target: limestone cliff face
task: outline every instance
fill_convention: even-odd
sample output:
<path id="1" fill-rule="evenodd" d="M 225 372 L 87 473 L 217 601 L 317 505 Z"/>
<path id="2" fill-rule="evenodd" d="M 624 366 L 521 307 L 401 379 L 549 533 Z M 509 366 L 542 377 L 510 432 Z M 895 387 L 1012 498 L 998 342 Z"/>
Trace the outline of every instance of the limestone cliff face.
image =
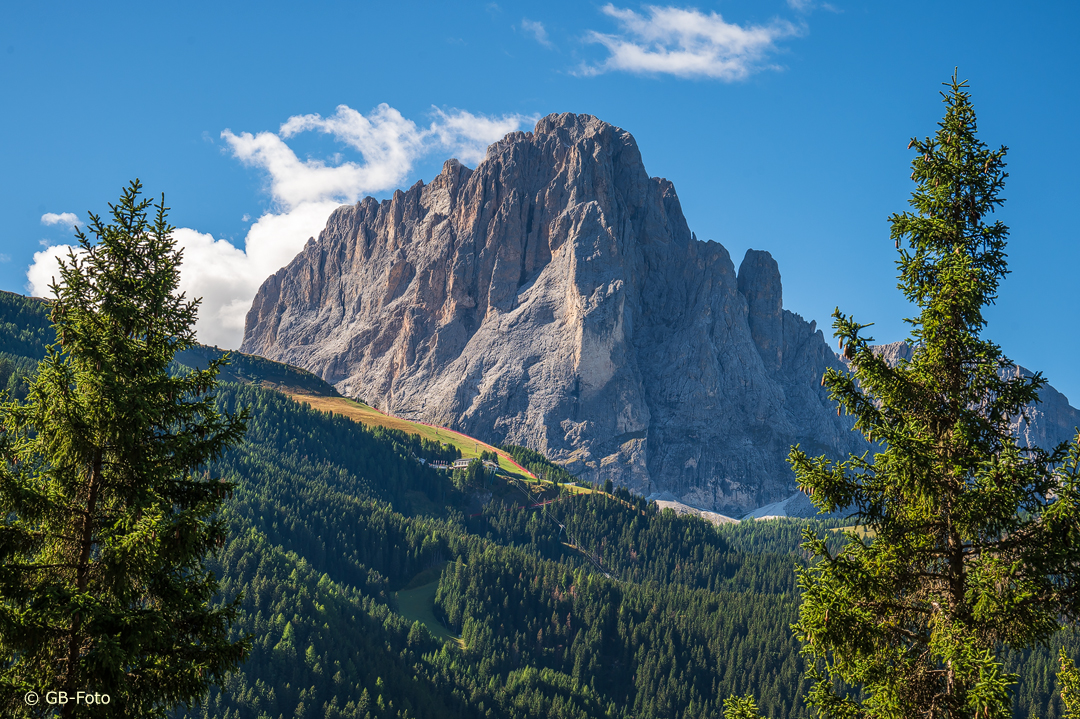
<path id="1" fill-rule="evenodd" d="M 474 171 L 450 159 L 430 185 L 420 183 L 382 203 L 370 198 L 335 211 L 322 234 L 260 288 L 248 315 L 242 350 L 310 369 L 340 389 L 402 416 L 447 425 L 489 441 L 514 443 L 538 449 L 588 480 L 612 480 L 644 494 L 667 490 L 687 503 L 728 513 L 741 512 L 791 495 L 795 481 L 783 458 L 796 441 L 813 454 L 845 455 L 863 447 L 818 384 L 826 366 L 841 366 L 814 325 L 783 309 L 780 272 L 768 252 L 749 251 L 738 271 L 722 245 L 697 240 L 688 228 L 671 182 L 647 175 L 636 142 L 628 132 L 586 115 L 545 116 L 531 133 L 513 133 L 492 147 Z"/>

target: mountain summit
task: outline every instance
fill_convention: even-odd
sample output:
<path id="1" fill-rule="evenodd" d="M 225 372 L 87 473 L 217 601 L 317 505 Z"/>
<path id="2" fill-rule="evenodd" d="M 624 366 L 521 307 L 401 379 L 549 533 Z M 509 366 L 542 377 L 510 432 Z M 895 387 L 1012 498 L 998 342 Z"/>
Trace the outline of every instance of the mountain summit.
<path id="1" fill-rule="evenodd" d="M 719 243 L 698 240 L 689 230 L 672 183 L 647 175 L 637 143 L 628 132 L 587 115 L 563 114 L 541 118 L 533 132 L 514 132 L 492 146 L 474 171 L 450 159 L 430 185 L 421 182 L 383 202 L 370 198 L 334 211 L 320 237 L 262 285 L 248 314 L 242 350 L 307 368 L 339 388 L 402 417 L 450 426 L 494 442 L 509 442 L 540 450 L 586 480 L 612 480 L 645 495 L 666 490 L 691 505 L 734 513 L 782 499 L 794 492 L 794 479 L 784 460 L 791 444 L 800 443 L 812 453 L 844 454 L 866 448 L 818 384 L 826 366 L 841 366 L 815 325 L 783 309 L 780 270 L 768 252 L 748 251 L 737 273 L 727 250 Z"/>

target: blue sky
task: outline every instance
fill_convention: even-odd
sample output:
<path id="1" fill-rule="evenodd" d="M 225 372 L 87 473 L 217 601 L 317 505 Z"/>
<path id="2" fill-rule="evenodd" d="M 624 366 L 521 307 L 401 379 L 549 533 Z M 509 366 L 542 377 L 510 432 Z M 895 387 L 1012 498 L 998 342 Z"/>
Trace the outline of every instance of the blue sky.
<path id="1" fill-rule="evenodd" d="M 970 81 L 984 142 L 1010 146 L 1007 201 L 999 216 L 1012 228 L 1009 276 L 987 330 L 1011 358 L 1044 374 L 1076 404 L 1079 399 L 1076 274 L 1080 252 L 1071 219 L 1080 189 L 1078 6 L 1074 3 L 784 1 L 650 5 L 625 2 L 467 3 L 107 3 L 8 3 L 0 14 L 0 132 L 0 288 L 22 292 L 49 273 L 48 259 L 34 254 L 71 240 L 70 219 L 101 211 L 137 175 L 151 193 L 165 192 L 188 253 L 187 288 L 208 298 L 200 337 L 232 345 L 253 287 L 295 253 L 335 204 L 430 179 L 451 153 L 474 165 L 487 141 L 510 128 L 529 128 L 537 115 L 567 111 L 590 113 L 634 133 L 650 173 L 674 181 L 690 226 L 700 238 L 722 242 L 738 265 L 747 248 L 770 250 L 781 266 L 786 307 L 825 326 L 835 305 L 874 326 L 880 342 L 905 338 L 908 309 L 895 286 L 895 254 L 885 218 L 904 209 L 910 192 L 908 139 L 932 133 L 944 110 L 938 93 L 954 66 Z"/>

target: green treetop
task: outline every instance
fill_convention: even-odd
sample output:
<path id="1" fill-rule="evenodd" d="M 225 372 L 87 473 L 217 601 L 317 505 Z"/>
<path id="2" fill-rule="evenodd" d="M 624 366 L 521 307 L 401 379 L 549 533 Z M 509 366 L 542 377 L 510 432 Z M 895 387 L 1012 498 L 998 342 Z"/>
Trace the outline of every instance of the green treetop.
<path id="1" fill-rule="evenodd" d="M 995 301 L 999 283 L 1007 273 L 1005 248 L 1008 227 L 986 217 L 1002 204 L 1006 147 L 992 151 L 976 137 L 976 116 L 965 84 L 954 77 L 943 94 L 947 110 L 934 137 L 914 140 L 912 211 L 889 217 L 899 254 L 899 287 L 921 312 L 911 323 L 913 355 L 893 368 L 873 352 L 863 325 L 836 310 L 834 326 L 852 374 L 829 370 L 823 380 L 841 407 L 855 418 L 855 428 L 878 447 L 876 453 L 834 462 L 793 449 L 789 458 L 801 488 L 823 512 L 848 508 L 867 532 L 849 534 L 849 541 L 835 557 L 811 532 L 804 545 L 817 559 L 800 577 L 804 597 L 796 630 L 817 681 L 808 699 L 821 715 L 833 717 L 1008 717 L 1010 712 L 1009 687 L 1016 679 L 1005 673 L 997 656 L 1005 645 L 1017 648 L 1045 642 L 1064 622 L 1074 621 L 1080 611 L 1080 485 L 1080 447 L 1032 448 L 1020 446 L 1009 428 L 1046 383 L 1042 376 L 1020 377 L 995 343 L 983 338 L 984 308 Z M 861 700 L 841 687 L 861 687 Z"/>
<path id="2" fill-rule="evenodd" d="M 25 403 L 4 403 L 0 415 L 0 707 L 8 712 L 48 714 L 44 700 L 33 710 L 22 703 L 25 691 L 89 691 L 110 694 L 109 706 L 76 707 L 73 700 L 61 709 L 61 716 L 162 716 L 173 704 L 196 701 L 246 654 L 246 642 L 227 639 L 236 603 L 212 606 L 219 582 L 203 565 L 206 554 L 225 542 L 225 527 L 217 512 L 232 487 L 208 476 L 202 468 L 243 436 L 244 418 L 217 413 L 212 395 L 220 361 L 205 370 L 177 376 L 168 372 L 175 352 L 191 347 L 198 303 L 177 292 L 181 252 L 174 248 L 163 199 L 149 220 L 150 200 L 139 200 L 140 184 L 135 180 L 111 210 L 111 225 L 92 214 L 88 226 L 97 243 L 78 231 L 81 249 L 62 263 L 51 315 L 58 340 L 41 363 Z"/>

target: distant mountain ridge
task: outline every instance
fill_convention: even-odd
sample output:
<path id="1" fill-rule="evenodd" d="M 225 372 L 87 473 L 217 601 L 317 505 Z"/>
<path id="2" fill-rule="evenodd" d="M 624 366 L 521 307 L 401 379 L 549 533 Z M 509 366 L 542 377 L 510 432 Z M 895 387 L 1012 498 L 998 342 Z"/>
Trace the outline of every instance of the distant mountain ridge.
<path id="1" fill-rule="evenodd" d="M 1070 405 L 1066 397 L 1048 384 L 1040 392 L 1040 401 L 1026 408 L 1027 421 L 1017 417 L 1011 419 L 1010 424 L 1013 433 L 1023 446 L 1038 447 L 1051 451 L 1062 443 L 1070 442 L 1075 438 L 1080 422 L 1080 411 Z M 746 514 L 742 519 L 759 519 L 775 517 L 811 518 L 820 516 L 808 497 L 797 491 L 787 498 L 756 509 Z M 892 366 L 911 359 L 913 352 L 912 346 L 903 341 L 874 346 L 872 350 Z M 1021 375 L 1030 377 L 1034 373 L 1021 366 L 1015 365 L 1007 372 L 1015 376 Z M 838 510 L 828 517 L 846 517 L 845 510 Z"/>
<path id="2" fill-rule="evenodd" d="M 42 298 L 30 297 L 0 290 L 0 352 L 38 362 L 45 357 L 46 347 L 56 341 L 50 318 L 50 301 Z M 233 351 L 228 365 L 222 368 L 218 377 L 219 381 L 261 384 L 319 396 L 339 396 L 334 388 L 308 371 L 266 359 Z M 194 369 L 204 369 L 210 360 L 222 357 L 228 351 L 219 348 L 199 344 L 176 354 L 174 359 L 178 364 Z"/>
<path id="3" fill-rule="evenodd" d="M 1080 411 L 1070 405 L 1067 397 L 1048 384 L 1039 393 L 1039 402 L 1026 408 L 1027 420 L 1017 417 L 1011 418 L 1010 423 L 1014 435 L 1026 446 L 1037 446 L 1049 450 L 1064 442 L 1069 442 L 1073 440 L 1080 425 Z M 912 347 L 905 342 L 901 341 L 876 346 L 873 351 L 884 358 L 889 364 L 894 366 L 902 360 L 910 360 L 912 356 Z M 1015 365 L 1008 372 L 1013 376 L 1023 376 L 1030 377 L 1035 373 L 1019 365 Z"/>

